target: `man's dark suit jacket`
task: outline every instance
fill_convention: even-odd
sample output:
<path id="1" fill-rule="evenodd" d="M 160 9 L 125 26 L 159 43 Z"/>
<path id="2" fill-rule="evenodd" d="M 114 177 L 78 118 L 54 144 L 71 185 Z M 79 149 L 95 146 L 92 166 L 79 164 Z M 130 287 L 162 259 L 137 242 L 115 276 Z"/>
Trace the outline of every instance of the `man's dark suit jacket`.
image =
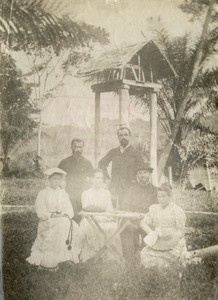
<path id="1" fill-rule="evenodd" d="M 99 167 L 103 170 L 105 177 L 109 179 L 107 168 L 111 161 L 112 163 L 111 182 L 111 186 L 110 188 L 112 193 L 117 193 L 119 200 L 120 204 L 122 203 L 125 193 L 130 186 L 136 175 L 136 171 L 143 163 L 143 159 L 139 151 L 134 148 L 131 144 L 123 153 L 120 151 L 120 147 L 115 148 L 109 151 L 106 156 L 101 159 L 99 163 Z"/>
<path id="2" fill-rule="evenodd" d="M 87 178 L 93 168 L 93 167 L 90 161 L 85 158 L 86 157 L 81 156 L 77 158 L 72 155 L 72 156 L 66 158 L 62 160 L 58 166 L 59 168 L 63 170 L 67 173 L 66 178 L 66 191 L 69 193 L 71 201 L 73 205 L 74 209 L 74 213 L 77 214 L 77 212 L 81 210 L 81 194 L 87 187 Z"/>
<path id="3" fill-rule="evenodd" d="M 152 205 L 157 203 L 157 188 L 152 185 L 149 183 L 146 185 L 142 185 L 139 183 L 134 183 L 128 190 L 125 197 L 124 202 L 124 209 L 125 211 L 142 213 L 146 213 L 149 211 L 149 207 Z"/>

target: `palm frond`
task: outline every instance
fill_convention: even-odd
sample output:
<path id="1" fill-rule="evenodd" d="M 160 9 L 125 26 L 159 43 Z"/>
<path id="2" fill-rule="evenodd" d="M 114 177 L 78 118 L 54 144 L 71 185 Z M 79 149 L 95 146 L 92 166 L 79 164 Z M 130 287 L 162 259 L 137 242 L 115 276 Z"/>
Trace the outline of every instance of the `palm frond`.
<path id="1" fill-rule="evenodd" d="M 214 113 L 209 115 L 205 117 L 201 116 L 199 120 L 199 122 L 203 128 L 209 129 L 207 130 L 210 132 L 216 134 L 218 134 L 218 112 L 216 112 Z"/>
<path id="2" fill-rule="evenodd" d="M 11 1 L 3 1 L 0 8 L 0 37 L 2 41 L 12 49 L 16 51 L 19 50 L 30 51 L 35 48 L 46 47 L 53 47 L 57 53 L 64 48 L 74 48 L 83 45 L 88 45 L 89 42 L 93 42 L 108 43 L 108 36 L 104 29 L 83 23 L 79 24 L 73 21 L 67 16 L 55 16 L 53 12 L 58 6 L 53 10 L 51 4 L 49 8 L 46 5 L 46 1 L 42 0 L 35 3 L 26 1 L 16 0 Z M 61 3 L 56 1 L 56 4 Z"/>
<path id="3" fill-rule="evenodd" d="M 205 117 L 200 114 L 196 114 L 195 118 L 191 118 L 185 117 L 187 118 L 183 119 L 183 126 L 188 126 L 193 129 L 202 131 L 201 132 L 201 133 L 217 135 L 218 133 L 218 129 L 217 112 L 216 114 L 212 114 Z"/>

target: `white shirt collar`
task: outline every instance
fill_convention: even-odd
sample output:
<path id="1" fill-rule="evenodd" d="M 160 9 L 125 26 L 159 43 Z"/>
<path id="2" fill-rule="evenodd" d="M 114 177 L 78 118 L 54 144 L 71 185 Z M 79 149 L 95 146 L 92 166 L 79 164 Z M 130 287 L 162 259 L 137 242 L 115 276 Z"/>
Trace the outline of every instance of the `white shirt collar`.
<path id="1" fill-rule="evenodd" d="M 61 190 L 59 186 L 57 189 L 54 189 L 48 185 L 47 188 L 47 189 L 51 191 L 56 192 Z"/>
<path id="2" fill-rule="evenodd" d="M 124 153 L 125 150 L 130 147 L 130 145 L 129 143 L 126 147 L 122 147 L 120 144 L 120 152 L 123 153 Z"/>

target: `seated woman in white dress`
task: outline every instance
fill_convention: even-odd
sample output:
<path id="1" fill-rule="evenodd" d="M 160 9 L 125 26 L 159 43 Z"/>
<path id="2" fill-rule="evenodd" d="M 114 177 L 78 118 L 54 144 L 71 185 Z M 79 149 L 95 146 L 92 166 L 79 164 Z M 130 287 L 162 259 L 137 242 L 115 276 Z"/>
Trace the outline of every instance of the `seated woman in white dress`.
<path id="1" fill-rule="evenodd" d="M 39 219 L 37 236 L 31 250 L 31 255 L 26 260 L 31 264 L 36 265 L 48 270 L 57 270 L 58 264 L 67 261 L 78 263 L 78 256 L 80 252 L 79 241 L 79 227 L 72 219 L 74 215 L 73 209 L 68 195 L 64 189 L 60 188 L 62 177 L 67 174 L 58 168 L 54 168 L 46 171 L 44 174 L 48 176 L 49 185 L 38 194 L 35 205 L 36 213 Z"/>
<path id="2" fill-rule="evenodd" d="M 90 179 L 92 185 L 90 189 L 83 192 L 81 197 L 83 211 L 94 212 L 112 212 L 113 208 L 111 199 L 111 195 L 109 191 L 103 188 L 103 173 L 101 169 L 97 169 L 92 171 Z M 80 228 L 83 238 L 82 246 L 82 250 L 80 258 L 83 263 L 93 257 L 104 244 L 104 237 L 100 235 L 96 235 L 96 233 L 88 222 L 84 216 L 80 223 Z M 96 216 L 95 218 L 100 226 L 103 230 L 107 238 L 110 238 L 117 228 L 117 225 L 114 220 L 111 220 L 110 218 L 102 216 Z M 122 248 L 120 238 L 117 238 L 113 246 L 122 257 Z M 106 256 L 106 259 L 114 259 L 118 258 L 117 253 L 111 254 L 111 250 Z"/>
<path id="3" fill-rule="evenodd" d="M 167 267 L 182 260 L 186 258 L 187 252 L 186 243 L 184 238 L 186 217 L 183 209 L 171 201 L 171 189 L 169 185 L 164 185 L 158 188 L 158 200 L 159 204 L 152 205 L 149 209 L 149 212 L 141 222 L 140 226 L 148 235 L 144 238 L 144 242 L 148 245 L 141 251 L 141 262 L 144 267 L 151 267 L 155 266 L 160 267 Z"/>

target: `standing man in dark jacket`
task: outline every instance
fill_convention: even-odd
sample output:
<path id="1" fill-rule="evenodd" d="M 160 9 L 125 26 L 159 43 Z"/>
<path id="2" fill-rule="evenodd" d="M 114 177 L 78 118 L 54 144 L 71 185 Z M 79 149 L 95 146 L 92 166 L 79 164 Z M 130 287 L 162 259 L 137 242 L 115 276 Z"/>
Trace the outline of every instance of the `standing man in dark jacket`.
<path id="1" fill-rule="evenodd" d="M 118 200 L 119 208 L 122 209 L 123 207 L 123 202 L 125 194 L 128 188 L 131 184 L 135 177 L 136 170 L 138 169 L 143 162 L 143 159 L 140 153 L 130 144 L 131 132 L 129 128 L 125 127 L 122 127 L 118 129 L 117 133 L 120 145 L 120 146 L 109 151 L 106 156 L 101 159 L 99 163 L 99 168 L 103 170 L 106 179 L 110 179 L 107 169 L 111 161 L 112 162 L 111 181 L 110 186 L 110 190 L 115 201 L 116 206 L 116 200 Z"/>
<path id="2" fill-rule="evenodd" d="M 84 141 L 80 139 L 73 139 L 71 143 L 72 155 L 68 157 L 61 161 L 58 167 L 63 170 L 67 173 L 66 178 L 66 191 L 70 194 L 70 199 L 74 209 L 74 217 L 75 221 L 79 221 L 80 217 L 78 217 L 78 212 L 82 210 L 81 199 L 81 195 L 83 191 L 87 188 L 88 183 L 87 179 L 93 167 L 90 161 L 83 157 L 82 154 L 84 147 Z"/>

